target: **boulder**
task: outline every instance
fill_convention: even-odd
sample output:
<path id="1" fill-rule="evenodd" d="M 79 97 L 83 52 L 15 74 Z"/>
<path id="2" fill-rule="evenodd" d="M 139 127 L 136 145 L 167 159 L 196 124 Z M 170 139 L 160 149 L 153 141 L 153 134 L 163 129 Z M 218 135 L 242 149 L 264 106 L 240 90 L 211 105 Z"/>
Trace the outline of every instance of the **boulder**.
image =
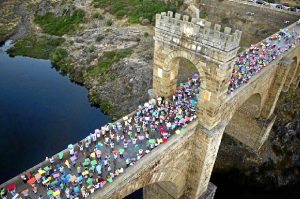
<path id="1" fill-rule="evenodd" d="M 141 25 L 149 25 L 150 24 L 150 20 L 148 19 L 144 19 L 141 21 Z"/>

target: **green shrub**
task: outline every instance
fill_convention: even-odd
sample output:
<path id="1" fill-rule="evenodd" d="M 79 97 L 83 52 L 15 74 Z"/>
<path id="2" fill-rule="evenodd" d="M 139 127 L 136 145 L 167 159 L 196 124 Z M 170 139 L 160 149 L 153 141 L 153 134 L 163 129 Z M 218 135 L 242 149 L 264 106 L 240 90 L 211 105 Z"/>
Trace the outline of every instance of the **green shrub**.
<path id="1" fill-rule="evenodd" d="M 124 49 L 120 50 L 112 51 L 104 52 L 104 53 L 99 60 L 97 64 L 87 69 L 87 75 L 93 77 L 100 76 L 101 78 L 101 83 L 105 82 L 106 80 L 111 78 L 113 75 L 108 72 L 109 69 L 112 64 L 128 56 L 132 53 L 132 49 Z"/>
<path id="2" fill-rule="evenodd" d="M 149 33 L 148 32 L 144 32 L 144 37 L 148 37 L 149 35 Z"/>
<path id="3" fill-rule="evenodd" d="M 42 16 L 35 16 L 34 22 L 40 25 L 45 33 L 56 35 L 60 36 L 75 30 L 78 25 L 78 24 L 82 22 L 85 15 L 84 11 L 79 9 L 74 11 L 72 15 L 68 14 L 61 16 L 55 16 L 55 14 L 51 12 L 49 12 Z"/>
<path id="4" fill-rule="evenodd" d="M 64 49 L 59 47 L 55 49 L 50 55 L 50 59 L 55 62 L 58 62 L 66 58 L 68 55 L 67 51 Z"/>
<path id="5" fill-rule="evenodd" d="M 201 10 L 200 13 L 200 18 L 205 19 L 207 16 L 207 14 L 205 10 Z"/>
<path id="6" fill-rule="evenodd" d="M 227 17 L 223 17 L 221 20 L 222 25 L 228 25 L 229 23 L 229 18 Z"/>
<path id="7" fill-rule="evenodd" d="M 101 20 L 105 18 L 99 13 L 97 12 L 93 14 L 93 18 L 100 19 Z"/>
<path id="8" fill-rule="evenodd" d="M 59 46 L 66 40 L 63 38 L 59 38 L 37 37 L 34 35 L 30 35 L 18 41 L 17 41 L 12 48 L 9 49 L 8 52 L 10 55 L 15 56 L 19 55 L 32 57 L 36 58 L 49 59 L 49 55 Z"/>
<path id="9" fill-rule="evenodd" d="M 106 22 L 107 26 L 112 26 L 113 22 L 111 19 L 108 19 Z"/>
<path id="10" fill-rule="evenodd" d="M 183 4 L 183 0 L 176 1 L 176 3 L 165 3 L 164 1 L 158 0 L 94 0 L 93 3 L 95 7 L 97 7 L 106 8 L 110 13 L 115 15 L 117 18 L 121 18 L 126 15 L 128 16 L 128 21 L 131 23 L 139 23 L 139 18 L 141 17 L 145 19 L 146 18 L 151 22 L 155 22 L 155 14 L 158 13 L 170 10 L 175 11 Z"/>
<path id="11" fill-rule="evenodd" d="M 72 66 L 68 58 L 68 52 L 64 49 L 60 47 L 57 47 L 52 53 L 51 51 L 50 58 L 49 56 L 50 60 L 54 63 L 55 68 L 56 68 L 62 72 L 62 73 L 67 74 L 71 74 Z"/>

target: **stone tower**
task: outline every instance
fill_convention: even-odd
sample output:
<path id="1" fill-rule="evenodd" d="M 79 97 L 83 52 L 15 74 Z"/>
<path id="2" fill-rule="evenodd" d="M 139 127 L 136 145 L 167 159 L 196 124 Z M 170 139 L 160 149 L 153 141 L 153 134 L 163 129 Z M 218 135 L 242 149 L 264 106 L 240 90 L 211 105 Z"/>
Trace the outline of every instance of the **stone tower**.
<path id="1" fill-rule="evenodd" d="M 203 19 L 190 18 L 189 16 L 182 16 L 176 12 L 175 17 L 173 12 L 169 11 L 168 14 L 164 12 L 156 15 L 154 59 L 153 76 L 153 91 L 155 95 L 159 95 L 167 97 L 171 96 L 176 89 L 179 64 L 180 59 L 184 58 L 190 61 L 196 67 L 199 72 L 201 80 L 200 101 L 198 104 L 199 111 L 198 115 L 201 123 L 204 127 L 210 130 L 220 121 L 221 115 L 219 109 L 223 99 L 225 99 L 229 80 L 231 73 L 231 68 L 229 64 L 236 56 L 238 50 L 242 32 L 238 30 L 233 31 L 228 27 L 223 28 L 218 24 L 212 25 L 211 23 Z"/>

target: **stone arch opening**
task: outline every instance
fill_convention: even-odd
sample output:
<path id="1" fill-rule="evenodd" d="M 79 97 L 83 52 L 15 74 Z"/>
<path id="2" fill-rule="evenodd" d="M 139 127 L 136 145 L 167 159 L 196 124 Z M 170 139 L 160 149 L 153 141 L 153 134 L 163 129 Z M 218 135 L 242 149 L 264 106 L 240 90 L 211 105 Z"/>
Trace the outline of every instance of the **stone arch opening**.
<path id="1" fill-rule="evenodd" d="M 141 187 L 140 187 L 137 189 L 128 194 L 124 199 L 151 199 L 156 198 L 173 199 L 177 197 L 177 192 L 176 187 L 172 182 L 166 181 L 159 181 L 161 182 L 152 183 L 145 185 L 147 186 Z"/>
<path id="2" fill-rule="evenodd" d="M 165 59 L 164 63 L 166 67 L 165 68 L 165 69 L 170 71 L 170 80 L 176 80 L 172 82 L 177 85 L 180 82 L 186 82 L 190 76 L 191 78 L 194 73 L 199 75 L 201 83 L 201 87 L 200 85 L 201 90 L 205 90 L 206 86 L 205 73 L 202 66 L 204 63 L 199 60 L 199 58 L 196 58 L 194 54 L 184 51 L 174 51 Z"/>
<path id="3" fill-rule="evenodd" d="M 195 66 L 190 60 L 183 58 L 176 58 L 179 60 L 174 60 L 175 63 L 178 62 L 177 78 L 177 85 L 181 84 L 180 83 L 188 81 L 188 78 L 193 78 L 191 77 L 195 74 L 199 75 L 199 72 Z"/>
<path id="4" fill-rule="evenodd" d="M 136 199 L 136 196 L 141 197 L 142 194 L 146 199 L 155 198 L 161 198 L 162 194 L 164 197 L 162 198 L 171 199 L 178 198 L 182 196 L 184 191 L 186 180 L 186 176 L 184 172 L 180 169 L 176 167 L 159 167 L 151 171 L 151 173 L 146 172 L 142 174 L 128 182 L 128 180 L 120 189 L 112 191 L 113 195 L 110 195 L 111 198 L 119 198 Z M 156 193 L 157 197 L 153 197 Z"/>
<path id="5" fill-rule="evenodd" d="M 154 95 L 169 97 L 172 96 L 176 89 L 178 80 L 179 67 L 181 63 L 187 62 L 189 66 L 192 66 L 192 71 L 197 71 L 200 77 L 201 84 L 199 90 L 203 92 L 206 88 L 206 84 L 205 73 L 203 69 L 204 62 L 201 62 L 199 57 L 196 57 L 196 55 L 188 51 L 176 50 L 171 52 L 165 57 L 159 57 L 159 55 L 156 56 L 154 61 L 153 76 L 153 87 Z"/>
<path id="6" fill-rule="evenodd" d="M 229 118 L 229 122 L 226 128 L 225 127 L 225 132 L 234 138 L 246 145 L 258 151 L 262 143 L 259 141 L 262 135 L 262 126 L 259 120 L 257 119 L 260 115 L 262 104 L 262 99 L 261 94 L 257 93 L 252 95 L 247 99 L 243 102 L 239 103 L 242 105 L 237 104 L 236 107 L 237 107 L 232 113 L 231 117 Z"/>

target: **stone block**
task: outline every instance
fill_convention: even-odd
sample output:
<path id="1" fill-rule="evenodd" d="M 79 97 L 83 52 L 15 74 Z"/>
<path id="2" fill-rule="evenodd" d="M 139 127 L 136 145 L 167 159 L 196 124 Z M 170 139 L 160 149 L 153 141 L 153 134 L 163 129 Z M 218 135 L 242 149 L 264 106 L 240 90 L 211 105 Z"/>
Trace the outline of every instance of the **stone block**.
<path id="1" fill-rule="evenodd" d="M 231 32 L 231 28 L 229 27 L 225 27 L 224 30 L 225 35 L 226 34 L 230 34 Z"/>
<path id="2" fill-rule="evenodd" d="M 181 14 L 177 13 L 175 13 L 175 18 L 179 20 L 181 19 Z"/>
<path id="3" fill-rule="evenodd" d="M 184 15 L 183 17 L 183 21 L 184 21 L 188 22 L 190 17 L 188 15 Z"/>
<path id="4" fill-rule="evenodd" d="M 173 12 L 172 11 L 168 11 L 167 13 L 169 17 L 173 18 Z"/>

